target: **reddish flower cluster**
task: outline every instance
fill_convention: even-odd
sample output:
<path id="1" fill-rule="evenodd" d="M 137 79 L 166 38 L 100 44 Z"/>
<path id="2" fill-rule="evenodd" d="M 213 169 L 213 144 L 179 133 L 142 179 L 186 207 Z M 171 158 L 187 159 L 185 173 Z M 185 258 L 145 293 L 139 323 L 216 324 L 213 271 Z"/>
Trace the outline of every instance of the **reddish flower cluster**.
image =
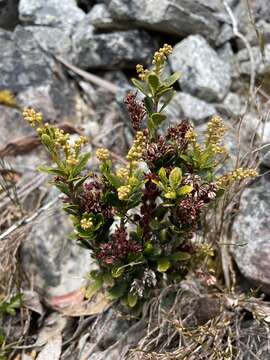
<path id="1" fill-rule="evenodd" d="M 102 213 L 106 219 L 112 219 L 113 217 L 113 213 L 112 208 L 110 205 L 106 204 L 103 203 L 101 198 L 103 193 L 103 188 L 104 186 L 101 181 L 97 178 L 96 178 L 91 181 L 91 182 L 84 184 L 83 191 L 80 195 L 81 204 L 81 208 L 82 212 L 93 213 L 93 214 Z"/>
<path id="2" fill-rule="evenodd" d="M 105 264 L 110 265 L 120 260 L 125 259 L 128 255 L 140 252 L 142 249 L 140 245 L 136 242 L 127 238 L 127 234 L 125 228 L 121 227 L 114 232 L 113 239 L 106 243 L 100 245 L 100 250 L 97 255 L 97 259 L 102 260 Z"/>
<path id="3" fill-rule="evenodd" d="M 140 130 L 142 121 L 146 113 L 145 107 L 143 103 L 138 102 L 136 99 L 136 94 L 130 92 L 126 97 L 123 102 L 127 105 L 127 109 L 130 115 L 131 120 L 133 128 L 136 131 Z"/>
<path id="4" fill-rule="evenodd" d="M 161 160 L 165 157 L 173 156 L 175 153 L 174 147 L 168 144 L 167 144 L 165 139 L 163 136 L 159 136 L 156 142 L 148 143 L 143 154 L 143 158 L 146 162 L 150 169 L 152 169 L 156 166 L 158 161 L 163 161 Z"/>
<path id="5" fill-rule="evenodd" d="M 212 183 L 208 184 L 201 184 L 201 178 L 197 175 L 188 174 L 182 182 L 182 185 L 193 185 L 193 190 L 190 197 L 186 199 L 181 200 L 178 205 L 177 212 L 176 210 L 177 215 L 177 219 L 183 224 L 193 225 L 199 220 L 203 206 L 215 198 L 217 189 L 216 185 Z"/>
<path id="6" fill-rule="evenodd" d="M 186 138 L 186 134 L 191 128 L 191 126 L 189 122 L 185 120 L 174 127 L 170 127 L 167 132 L 166 139 L 169 140 L 175 141 L 177 144 L 179 151 L 183 151 L 186 150 L 188 144 L 188 140 Z"/>
<path id="7" fill-rule="evenodd" d="M 139 216 L 139 223 L 143 230 L 144 239 L 148 234 L 149 236 L 150 227 L 149 225 L 152 218 L 153 218 L 153 214 L 156 208 L 156 200 L 159 195 L 160 195 L 160 191 L 157 187 L 151 180 L 154 179 L 158 179 L 158 176 L 152 173 L 146 175 L 147 182 L 146 180 L 145 186 L 144 193 L 142 197 L 142 205 L 140 209 L 141 216 Z"/>

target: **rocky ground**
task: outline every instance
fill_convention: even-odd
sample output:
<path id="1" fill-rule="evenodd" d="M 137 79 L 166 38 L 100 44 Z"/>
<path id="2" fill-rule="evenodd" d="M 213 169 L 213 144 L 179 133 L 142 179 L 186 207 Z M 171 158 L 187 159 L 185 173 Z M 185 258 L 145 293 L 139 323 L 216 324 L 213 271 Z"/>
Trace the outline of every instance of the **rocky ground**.
<path id="1" fill-rule="evenodd" d="M 212 115 L 220 114 L 231 130 L 227 139 L 233 156 L 230 165 L 234 165 L 239 147 L 242 156 L 249 154 L 252 146 L 262 147 L 252 165 L 260 163 L 261 177 L 243 191 L 240 205 L 230 230 L 225 253 L 233 262 L 243 290 L 256 289 L 267 297 L 270 293 L 270 224 L 269 219 L 270 199 L 268 170 L 270 166 L 270 122 L 268 114 L 270 94 L 269 78 L 270 58 L 270 13 L 269 0 L 249 0 L 249 8 L 245 0 L 106 0 L 0 0 L 0 90 L 10 90 L 15 96 L 17 108 L 0 105 L 0 176 L 10 184 L 16 184 L 16 192 L 0 192 L 0 248 L 2 272 L 0 279 L 0 296 L 5 296 L 12 287 L 18 270 L 31 285 L 25 291 L 29 298 L 29 306 L 22 315 L 28 332 L 38 347 L 38 360 L 47 359 L 112 360 L 124 359 L 128 349 L 140 340 L 135 335 L 145 330 L 145 325 L 121 317 L 113 308 L 98 317 L 98 326 L 94 326 L 96 319 L 93 314 L 99 312 L 98 307 L 84 308 L 81 304 L 82 296 L 80 290 L 92 265 L 88 253 L 71 242 L 68 237 L 71 227 L 61 208 L 57 193 L 47 188 L 48 179 L 36 171 L 36 167 L 47 160 L 31 130 L 22 120 L 21 108 L 31 106 L 43 112 L 46 121 L 56 123 L 73 133 L 84 133 L 90 140 L 89 150 L 98 145 L 104 145 L 120 156 L 131 142 L 132 134 L 122 101 L 124 95 L 131 87 L 129 80 L 137 63 L 148 64 L 154 51 L 165 42 L 172 44 L 174 48 L 167 71 L 180 71 L 182 75 L 177 85 L 177 94 L 168 110 L 170 124 L 181 118 L 188 118 L 200 131 Z M 72 302 L 78 305 L 66 317 L 51 310 Z M 257 358 L 248 352 L 243 359 L 269 359 L 269 352 L 262 349 Z M 23 357 L 15 357 L 24 360 L 35 359 L 36 352 L 25 348 Z M 34 321 L 36 329 L 32 331 L 26 321 Z M 85 329 L 91 325 L 91 337 Z M 22 341 L 20 346 L 30 346 Z"/>

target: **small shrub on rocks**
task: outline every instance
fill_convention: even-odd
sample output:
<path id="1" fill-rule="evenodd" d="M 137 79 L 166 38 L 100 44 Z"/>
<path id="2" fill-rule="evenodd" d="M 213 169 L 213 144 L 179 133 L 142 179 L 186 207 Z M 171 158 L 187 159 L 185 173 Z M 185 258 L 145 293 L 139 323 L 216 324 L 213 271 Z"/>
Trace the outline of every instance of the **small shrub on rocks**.
<path id="1" fill-rule="evenodd" d="M 74 237 L 78 243 L 91 251 L 91 255 L 97 263 L 97 269 L 91 272 L 92 283 L 88 291 L 88 297 L 103 288 L 111 299 L 119 299 L 130 307 L 137 308 L 157 290 L 180 281 L 190 271 L 196 271 L 209 263 L 214 251 L 207 244 L 198 244 L 193 241 L 193 235 L 197 231 L 202 212 L 207 208 L 208 204 L 216 200 L 231 182 L 255 176 L 257 171 L 250 169 L 237 169 L 218 178 L 215 171 L 228 152 L 222 143 L 226 129 L 221 119 L 216 116 L 210 120 L 203 142 L 199 142 L 193 126 L 187 121 L 182 121 L 173 127 L 168 127 L 165 133 L 160 131 L 166 120 L 164 109 L 168 106 L 175 93 L 173 86 L 181 74 L 177 72 L 168 77 L 163 74 L 166 61 L 173 49 L 166 43 L 154 56 L 151 69 L 144 69 L 142 65 L 137 65 L 138 79 L 132 79 L 133 83 L 144 97 L 140 102 L 136 93 L 127 94 L 125 101 L 135 133 L 134 141 L 127 154 L 124 166 L 119 166 L 113 159 L 109 150 L 104 148 L 96 150 L 96 156 L 100 163 L 99 172 L 89 173 L 86 169 L 91 153 L 83 153 L 83 147 L 87 140 L 81 136 L 74 142 L 70 141 L 70 136 L 57 128 L 43 123 L 42 114 L 27 108 L 22 115 L 35 128 L 42 142 L 50 154 L 55 167 L 44 167 L 40 169 L 54 176 L 53 184 L 65 195 L 64 209 L 70 216 L 74 225 Z"/>

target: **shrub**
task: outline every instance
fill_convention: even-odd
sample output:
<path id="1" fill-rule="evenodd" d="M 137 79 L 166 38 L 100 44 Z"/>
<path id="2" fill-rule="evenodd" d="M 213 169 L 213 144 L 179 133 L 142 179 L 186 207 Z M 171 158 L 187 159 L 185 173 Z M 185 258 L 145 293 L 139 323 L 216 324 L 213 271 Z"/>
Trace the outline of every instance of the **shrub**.
<path id="1" fill-rule="evenodd" d="M 128 94 L 125 100 L 135 134 L 134 141 L 126 156 L 126 165 L 121 167 L 114 162 L 108 149 L 103 148 L 96 150 L 96 156 L 100 163 L 99 172 L 89 173 L 86 169 L 90 154 L 81 152 L 86 140 L 83 136 L 72 143 L 68 134 L 42 121 L 42 115 L 31 108 L 24 110 L 24 117 L 36 130 L 56 166 L 52 167 L 42 167 L 41 170 L 55 176 L 53 183 L 65 195 L 64 210 L 70 215 L 74 225 L 74 237 L 80 245 L 90 250 L 97 264 L 97 269 L 91 272 L 92 283 L 88 291 L 88 297 L 103 287 L 112 299 L 120 299 L 131 307 L 138 307 L 158 289 L 180 281 L 187 273 L 207 263 L 213 252 L 209 246 L 195 243 L 192 239 L 198 228 L 202 212 L 221 195 L 230 182 L 257 175 L 253 169 L 238 169 L 221 177 L 216 176 L 216 170 L 223 157 L 227 157 L 227 151 L 222 142 L 226 129 L 219 116 L 213 117 L 209 123 L 203 142 L 198 142 L 193 126 L 185 120 L 173 127 L 168 127 L 164 134 L 161 130 L 166 120 L 164 109 L 168 106 L 175 93 L 172 86 L 179 79 L 179 72 L 165 78 L 164 71 L 166 61 L 173 49 L 168 45 L 164 45 L 154 56 L 151 69 L 144 69 L 142 65 L 137 65 L 137 71 L 140 79 L 132 79 L 134 85 L 144 96 L 142 101 L 138 100 L 136 92 Z"/>

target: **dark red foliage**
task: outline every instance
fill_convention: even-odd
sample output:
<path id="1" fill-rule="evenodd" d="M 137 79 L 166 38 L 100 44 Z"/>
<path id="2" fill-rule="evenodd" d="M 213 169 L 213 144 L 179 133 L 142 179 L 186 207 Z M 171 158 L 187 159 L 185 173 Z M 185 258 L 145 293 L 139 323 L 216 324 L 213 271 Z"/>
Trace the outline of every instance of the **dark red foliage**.
<path id="1" fill-rule="evenodd" d="M 167 132 L 166 139 L 169 140 L 175 141 L 177 144 L 179 151 L 183 151 L 186 150 L 188 144 L 188 140 L 185 138 L 186 134 L 191 128 L 191 126 L 189 122 L 185 120 L 183 121 L 174 127 L 170 127 Z"/>
<path id="2" fill-rule="evenodd" d="M 179 202 L 178 207 L 176 211 L 178 222 L 179 220 L 181 224 L 186 225 L 193 225 L 198 221 L 201 214 L 201 211 L 204 205 L 204 202 L 199 200 L 195 200 L 195 199 L 191 197 L 182 200 Z"/>
<path id="3" fill-rule="evenodd" d="M 143 158 L 146 162 L 150 169 L 152 169 L 156 166 L 157 162 L 162 160 L 163 158 L 174 154 L 175 152 L 174 147 L 168 144 L 167 144 L 165 139 L 163 136 L 159 136 L 156 142 L 152 142 L 147 144 L 143 154 Z"/>
<path id="4" fill-rule="evenodd" d="M 102 202 L 102 197 L 104 186 L 101 181 L 97 178 L 96 178 L 91 181 L 91 182 L 84 184 L 82 193 L 80 194 L 81 210 L 83 212 L 92 213 L 94 214 L 101 213 L 103 214 L 105 218 L 110 219 L 113 217 L 113 213 L 112 208 L 111 206 Z"/>
<path id="5" fill-rule="evenodd" d="M 137 253 L 142 251 L 142 246 L 135 241 L 128 239 L 126 231 L 124 227 L 120 227 L 114 232 L 113 239 L 106 243 L 100 245 L 100 250 L 97 255 L 97 259 L 102 260 L 107 266 L 121 260 L 125 259 L 128 255 Z"/>
<path id="6" fill-rule="evenodd" d="M 136 100 L 136 94 L 135 94 L 131 92 L 125 97 L 124 102 L 130 115 L 132 125 L 134 130 L 137 131 L 141 129 L 141 124 L 146 113 L 145 107 L 143 103 Z"/>
<path id="7" fill-rule="evenodd" d="M 160 195 L 160 191 L 157 187 L 152 181 L 153 179 L 157 180 L 158 176 L 152 173 L 146 175 L 146 180 L 145 186 L 144 193 L 142 197 L 142 204 L 140 210 L 141 215 L 139 219 L 139 223 L 143 231 L 144 238 L 146 238 L 149 234 L 150 230 L 150 226 L 149 225 L 152 218 L 153 220 L 153 215 L 157 205 L 156 204 L 156 200 L 159 195 Z"/>

